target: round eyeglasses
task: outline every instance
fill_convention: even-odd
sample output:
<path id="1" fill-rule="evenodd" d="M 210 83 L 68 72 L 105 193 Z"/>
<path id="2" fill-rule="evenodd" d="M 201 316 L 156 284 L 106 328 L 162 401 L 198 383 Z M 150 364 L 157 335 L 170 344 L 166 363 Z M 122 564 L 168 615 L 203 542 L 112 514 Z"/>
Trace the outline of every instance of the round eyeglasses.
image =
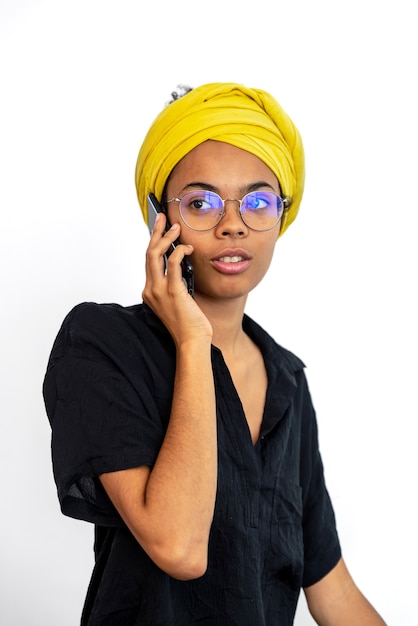
<path id="1" fill-rule="evenodd" d="M 260 231 L 266 231 L 275 227 L 280 221 L 284 212 L 290 205 L 290 199 L 268 191 L 257 191 L 248 193 L 241 199 L 223 199 L 216 193 L 205 190 L 197 190 L 186 193 L 182 198 L 170 198 L 165 203 L 179 202 L 179 210 L 182 221 L 193 230 L 202 231 L 211 230 L 218 225 L 225 213 L 225 202 L 239 202 L 239 215 L 246 226 L 253 230 Z"/>

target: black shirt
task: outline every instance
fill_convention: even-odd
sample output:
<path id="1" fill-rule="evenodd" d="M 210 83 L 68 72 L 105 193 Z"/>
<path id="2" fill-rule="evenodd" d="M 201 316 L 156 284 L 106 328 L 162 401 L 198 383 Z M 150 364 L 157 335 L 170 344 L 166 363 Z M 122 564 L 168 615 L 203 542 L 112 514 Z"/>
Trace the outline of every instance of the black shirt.
<path id="1" fill-rule="evenodd" d="M 65 320 L 53 347 L 44 383 L 45 404 L 52 429 L 53 469 L 63 514 L 95 523 L 96 529 L 95 553 L 96 561 L 82 617 L 82 626 L 184 626 L 195 624 L 210 626 L 287 626 L 293 623 L 300 588 L 317 582 L 335 566 L 341 555 L 332 506 L 326 489 L 318 444 L 316 420 L 301 360 L 278 345 L 254 322 L 244 315 L 243 329 L 262 350 L 268 375 L 268 386 L 260 438 L 254 446 L 242 407 L 221 352 L 212 346 L 212 361 L 216 392 L 218 439 L 218 486 L 214 517 L 210 534 L 207 573 L 193 581 L 177 581 L 158 569 L 125 526 L 96 477 L 101 473 L 145 465 L 152 467 L 163 440 L 170 413 L 175 367 L 175 348 L 168 331 L 145 304 L 125 308 L 118 305 L 85 303 L 72 310 Z"/>

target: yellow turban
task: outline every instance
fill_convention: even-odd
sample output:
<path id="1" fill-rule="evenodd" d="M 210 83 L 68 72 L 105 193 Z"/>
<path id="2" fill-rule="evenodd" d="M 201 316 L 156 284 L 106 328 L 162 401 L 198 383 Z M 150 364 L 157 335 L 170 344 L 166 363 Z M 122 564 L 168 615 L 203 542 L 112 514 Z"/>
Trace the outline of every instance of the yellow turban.
<path id="1" fill-rule="evenodd" d="M 291 199 L 290 208 L 282 218 L 281 235 L 296 217 L 302 197 L 305 177 L 303 144 L 297 128 L 275 99 L 267 92 L 233 83 L 211 83 L 193 89 L 167 106 L 154 121 L 146 136 L 139 153 L 135 173 L 135 181 L 139 203 L 145 220 L 148 224 L 147 194 L 152 193 L 160 200 L 169 174 L 180 160 L 194 148 L 207 140 L 216 140 L 231 144 L 257 156 L 273 171 L 279 182 L 282 194 Z"/>

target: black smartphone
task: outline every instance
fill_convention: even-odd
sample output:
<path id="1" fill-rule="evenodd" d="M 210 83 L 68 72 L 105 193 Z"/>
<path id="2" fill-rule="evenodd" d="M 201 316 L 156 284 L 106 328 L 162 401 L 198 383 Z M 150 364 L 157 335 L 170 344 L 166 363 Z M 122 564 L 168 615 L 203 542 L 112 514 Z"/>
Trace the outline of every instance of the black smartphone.
<path id="1" fill-rule="evenodd" d="M 182 275 L 188 290 L 188 292 L 193 298 L 194 294 L 194 272 L 193 267 L 190 261 L 187 257 L 184 257 L 181 263 Z M 150 233 L 151 234 L 153 230 L 157 214 L 161 212 L 165 213 L 161 205 L 153 194 L 148 194 L 148 225 Z M 167 259 L 179 242 L 178 240 L 172 243 L 165 256 L 165 263 Z M 170 226 L 167 218 L 165 231 L 169 230 Z"/>

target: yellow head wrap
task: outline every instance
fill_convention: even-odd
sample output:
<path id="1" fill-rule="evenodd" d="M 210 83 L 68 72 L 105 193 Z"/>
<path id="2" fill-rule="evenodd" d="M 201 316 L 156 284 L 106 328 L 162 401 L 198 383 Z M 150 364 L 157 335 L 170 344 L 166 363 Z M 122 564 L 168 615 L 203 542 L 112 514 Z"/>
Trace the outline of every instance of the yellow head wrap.
<path id="1" fill-rule="evenodd" d="M 152 192 L 160 200 L 166 182 L 172 170 L 182 158 L 198 145 L 209 139 L 225 142 L 252 153 L 263 161 L 277 177 L 283 194 L 291 199 L 291 206 L 282 219 L 281 235 L 296 217 L 302 197 L 304 185 L 304 153 L 301 138 L 296 127 L 275 99 L 267 92 L 233 83 L 211 83 L 193 89 L 167 106 L 154 121 L 146 136 L 139 153 L 135 173 L 135 181 L 139 203 L 146 223 L 148 219 L 147 195 Z"/>

